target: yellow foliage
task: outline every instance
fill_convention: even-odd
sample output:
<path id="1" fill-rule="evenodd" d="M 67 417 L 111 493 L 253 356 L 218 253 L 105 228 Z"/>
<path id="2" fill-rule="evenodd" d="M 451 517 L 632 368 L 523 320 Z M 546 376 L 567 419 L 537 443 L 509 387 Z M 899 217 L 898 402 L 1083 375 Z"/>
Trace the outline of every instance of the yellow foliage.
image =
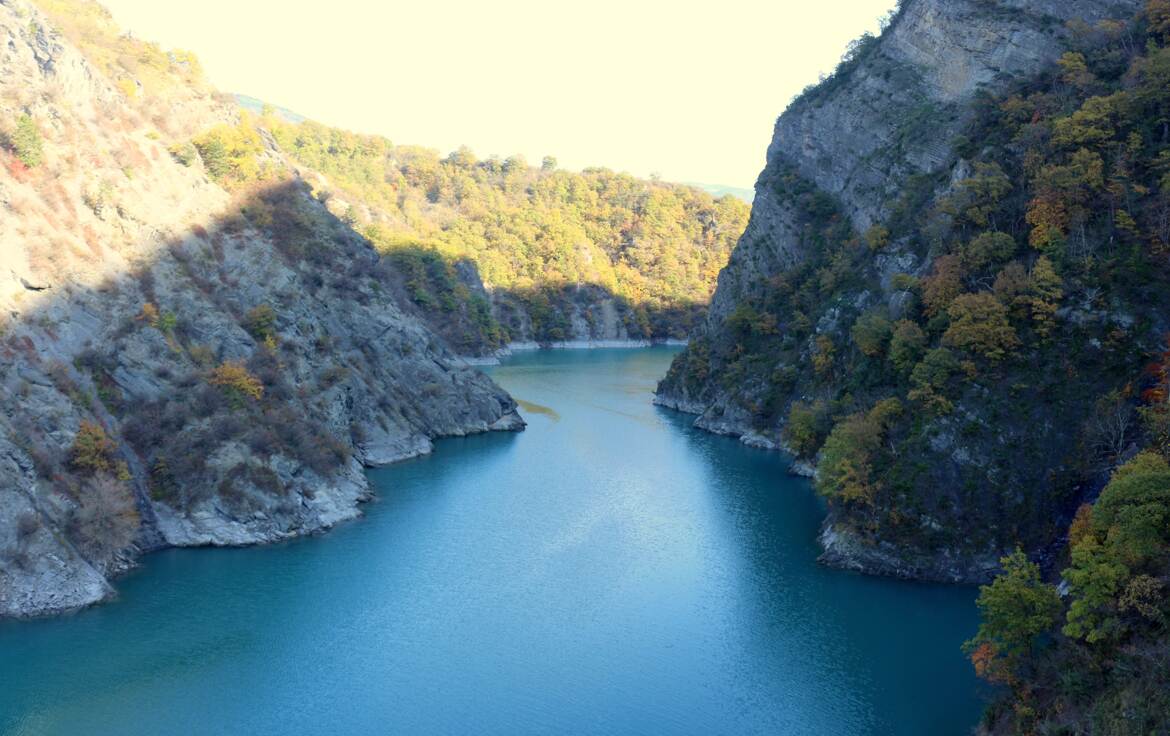
<path id="1" fill-rule="evenodd" d="M 237 397 L 246 397 L 257 401 L 262 398 L 264 389 L 263 384 L 249 372 L 242 362 L 230 361 L 225 361 L 212 371 L 209 383 L 223 388 L 230 394 Z"/>

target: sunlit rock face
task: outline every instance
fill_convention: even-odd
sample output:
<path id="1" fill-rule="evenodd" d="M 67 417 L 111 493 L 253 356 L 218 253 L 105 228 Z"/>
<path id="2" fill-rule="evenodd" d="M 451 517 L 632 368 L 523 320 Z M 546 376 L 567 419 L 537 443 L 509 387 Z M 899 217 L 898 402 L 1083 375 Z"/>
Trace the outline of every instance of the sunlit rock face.
<path id="1" fill-rule="evenodd" d="M 936 172 L 953 164 L 953 142 L 971 116 L 971 103 L 978 93 L 1003 90 L 1012 80 L 1035 73 L 1054 62 L 1065 49 L 1066 24 L 1071 21 L 1090 25 L 1104 19 L 1132 17 L 1143 5 L 1142 0 L 1060 2 L 1017 0 L 989 4 L 980 0 L 908 0 L 888 30 L 860 53 L 852 69 L 810 90 L 780 115 L 767 154 L 767 165 L 758 179 L 750 224 L 720 279 L 707 322 L 718 326 L 739 301 L 741 290 L 762 276 L 787 268 L 802 256 L 794 214 L 773 187 L 783 166 L 791 166 L 820 189 L 838 199 L 859 233 L 884 219 L 909 177 Z"/>
<path id="2" fill-rule="evenodd" d="M 431 438 L 522 427 L 510 396 L 452 354 L 445 344 L 406 311 L 370 246 L 317 202 L 271 146 L 265 155 L 274 175 L 255 191 L 230 194 L 210 179 L 198 160 L 186 166 L 167 150 L 218 122 L 233 122 L 237 113 L 201 85 L 177 78 L 162 91 L 111 80 L 28 1 L 0 0 L 0 128 L 10 132 L 20 116 L 29 114 L 43 138 L 43 161 L 26 168 L 11 151 L 0 152 L 0 467 L 0 616 L 49 614 L 102 600 L 113 592 L 109 578 L 132 564 L 142 551 L 168 545 L 251 544 L 317 531 L 357 515 L 370 490 L 361 468 L 431 451 Z"/>

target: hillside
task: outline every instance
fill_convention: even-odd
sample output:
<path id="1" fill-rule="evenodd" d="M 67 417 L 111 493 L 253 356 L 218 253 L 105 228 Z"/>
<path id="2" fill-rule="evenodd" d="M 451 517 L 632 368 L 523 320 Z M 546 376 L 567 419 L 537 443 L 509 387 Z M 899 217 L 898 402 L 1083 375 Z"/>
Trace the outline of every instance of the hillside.
<path id="1" fill-rule="evenodd" d="M 1160 69 L 1134 58 L 1141 49 L 1127 23 L 1140 5 L 1048 4 L 906 2 L 883 37 L 860 42 L 833 78 L 803 94 L 779 119 L 748 227 L 720 278 L 706 324 L 658 390 L 660 402 L 699 413 L 698 425 L 764 444 L 787 445 L 805 461 L 819 460 L 818 486 L 833 505 L 822 540 L 828 562 L 877 572 L 949 580 L 986 580 L 1015 544 L 1037 552 L 1057 540 L 1108 458 L 1088 457 L 1109 396 L 1121 396 L 1162 342 L 1167 295 L 1161 186 Z M 1106 95 L 1120 88 L 1133 89 L 1132 105 Z"/>
<path id="2" fill-rule="evenodd" d="M 430 451 L 432 438 L 522 427 L 510 396 L 468 366 L 414 315 L 413 303 L 392 285 L 401 275 L 362 236 L 330 213 L 295 175 L 295 168 L 266 136 L 249 140 L 250 158 L 264 173 L 248 186 L 223 176 L 224 159 L 196 156 L 190 140 L 241 123 L 235 106 L 208 88 L 193 57 L 122 36 L 99 5 L 83 0 L 0 0 L 0 128 L 4 133 L 0 158 L 0 413 L 0 616 L 54 613 L 111 597 L 111 579 L 148 551 L 162 547 L 261 543 L 322 530 L 357 514 L 370 489 L 362 468 Z"/>
<path id="3" fill-rule="evenodd" d="M 694 187 L 645 180 L 595 167 L 578 173 L 562 170 L 551 157 L 532 167 L 521 157 L 479 159 L 465 147 L 446 156 L 419 146 L 395 145 L 383 137 L 355 134 L 309 122 L 291 123 L 275 110 L 267 109 L 252 124 L 270 134 L 280 148 L 301 167 L 300 173 L 334 214 L 355 226 L 409 275 L 406 285 L 423 317 L 465 355 L 488 355 L 509 342 L 683 338 L 704 314 L 718 274 L 747 222 L 750 206 L 731 196 L 715 197 Z"/>
<path id="4" fill-rule="evenodd" d="M 699 415 L 696 425 L 757 445 L 789 449 L 829 503 L 822 562 L 872 573 L 958 582 L 990 581 L 979 599 L 985 622 L 968 649 L 979 674 L 1007 687 L 984 727 L 992 733 L 1163 733 L 1168 726 L 1167 585 L 1170 579 L 1166 365 L 1170 262 L 1170 4 L 1160 0 L 1105 3 L 906 0 L 883 35 L 856 43 L 833 77 L 806 92 L 779 118 L 746 231 L 721 275 L 708 317 L 658 388 L 659 403 Z"/>

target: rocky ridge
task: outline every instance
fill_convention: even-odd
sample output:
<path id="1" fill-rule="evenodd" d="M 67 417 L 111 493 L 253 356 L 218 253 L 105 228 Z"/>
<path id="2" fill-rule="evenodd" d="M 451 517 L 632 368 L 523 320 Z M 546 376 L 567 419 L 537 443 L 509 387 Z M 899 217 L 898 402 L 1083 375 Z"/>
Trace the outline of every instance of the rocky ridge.
<path id="1" fill-rule="evenodd" d="M 202 167 L 167 148 L 213 124 L 234 121 L 238 112 L 206 89 L 177 81 L 163 93 L 115 82 L 54 28 L 54 20 L 24 0 L 0 0 L 0 129 L 27 114 L 43 136 L 43 163 L 25 167 L 11 149 L 0 153 L 0 537 L 0 616 L 42 615 L 93 604 L 114 594 L 110 580 L 147 551 L 167 546 L 258 544 L 322 530 L 357 515 L 370 490 L 362 469 L 431 451 L 433 438 L 523 427 L 511 397 L 462 361 L 404 306 L 382 261 L 367 242 L 316 201 L 272 145 L 265 155 L 270 181 L 248 192 L 226 192 Z M 171 55 L 169 75 L 185 64 Z"/>

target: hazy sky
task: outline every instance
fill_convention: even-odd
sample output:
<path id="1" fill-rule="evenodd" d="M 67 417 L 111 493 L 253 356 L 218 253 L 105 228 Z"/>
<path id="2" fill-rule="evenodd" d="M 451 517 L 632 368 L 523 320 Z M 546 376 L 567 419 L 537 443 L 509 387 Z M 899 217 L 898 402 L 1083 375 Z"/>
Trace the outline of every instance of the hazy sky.
<path id="1" fill-rule="evenodd" d="M 151 0 L 102 0 L 120 23 L 140 37 L 196 52 L 216 87 L 265 99 L 324 123 L 448 151 L 466 143 L 480 155 L 521 153 L 534 163 L 551 154 L 566 168 L 600 165 L 641 175 L 657 172 L 671 180 L 750 186 L 761 168 L 775 118 L 796 93 L 834 66 L 849 40 L 874 29 L 895 0 L 822 0 L 818 2 L 731 0 L 697 3 L 682 0 L 433 0 L 397 1 L 201 0 L 192 4 Z"/>

